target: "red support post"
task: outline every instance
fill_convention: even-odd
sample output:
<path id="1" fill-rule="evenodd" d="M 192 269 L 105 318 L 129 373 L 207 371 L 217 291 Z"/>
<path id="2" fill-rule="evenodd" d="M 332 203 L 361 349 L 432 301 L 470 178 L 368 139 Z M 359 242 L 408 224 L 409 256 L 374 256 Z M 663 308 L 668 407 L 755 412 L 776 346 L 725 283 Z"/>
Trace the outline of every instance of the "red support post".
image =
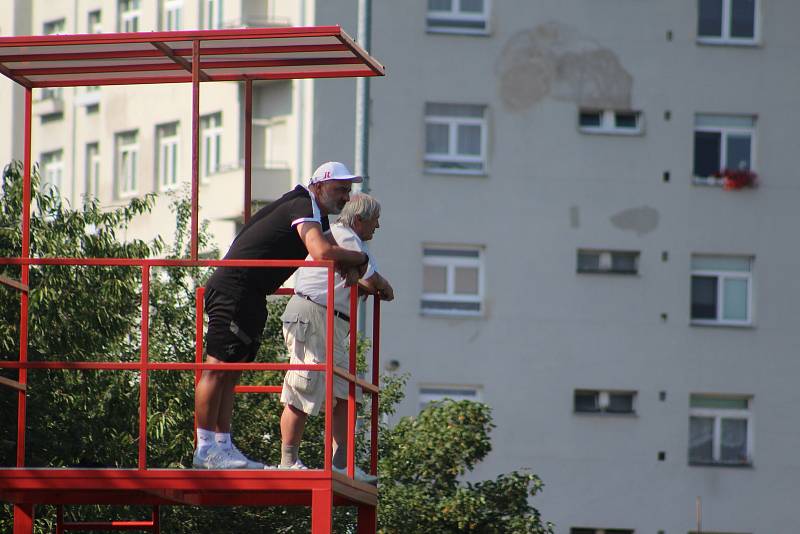
<path id="1" fill-rule="evenodd" d="M 332 423 L 333 389 L 334 345 L 334 267 L 330 264 L 327 269 L 328 275 L 327 285 L 326 336 L 326 362 L 325 381 L 326 385 L 325 402 L 324 469 L 328 475 L 331 473 L 332 460 Z"/>
<path id="2" fill-rule="evenodd" d="M 330 534 L 332 531 L 332 517 L 333 493 L 331 488 L 326 488 L 322 489 L 316 489 L 312 490 L 312 508 L 311 512 L 312 518 L 312 534 Z"/>
<path id="3" fill-rule="evenodd" d="M 373 345 L 372 350 L 373 354 L 372 365 L 372 384 L 379 387 L 380 376 L 380 299 L 376 296 L 374 297 L 373 318 Z M 370 450 L 371 454 L 370 469 L 370 474 L 377 475 L 378 449 L 379 400 L 379 394 L 373 393 L 371 401 L 371 445 Z"/>
<path id="4" fill-rule="evenodd" d="M 13 534 L 34 534 L 34 504 L 14 504 L 14 529 Z"/>
<path id="5" fill-rule="evenodd" d="M 191 200 L 192 204 L 191 223 L 191 259 L 195 261 L 198 257 L 198 222 L 199 200 L 199 107 L 200 77 L 200 40 L 196 39 L 192 43 L 192 196 Z"/>
<path id="6" fill-rule="evenodd" d="M 377 529 L 377 506 L 361 505 L 358 506 L 357 527 L 357 534 L 375 534 Z"/>
<path id="7" fill-rule="evenodd" d="M 245 114 L 244 137 L 244 212 L 244 220 L 245 224 L 249 221 L 252 209 L 252 193 L 251 189 L 252 179 L 252 86 L 253 82 L 250 78 L 245 81 Z"/>
<path id="8" fill-rule="evenodd" d="M 140 413 L 138 463 L 138 468 L 142 470 L 146 469 L 146 452 L 147 416 L 148 412 L 147 407 L 149 373 L 147 367 L 149 350 L 148 346 L 149 340 L 149 294 L 150 272 L 149 266 L 145 265 L 142 268 L 141 327 L 140 378 Z"/>
<path id="9" fill-rule="evenodd" d="M 31 200 L 31 181 L 32 159 L 31 155 L 32 113 L 32 88 L 25 88 L 25 95 L 24 160 L 23 179 L 22 247 L 22 261 L 30 259 L 30 222 Z M 25 390 L 19 389 L 18 394 L 18 405 L 17 452 L 16 459 L 17 467 L 23 467 L 25 463 L 25 439 L 27 399 Z M 28 325 L 29 291 L 21 292 L 20 311 L 20 346 L 19 361 L 24 364 L 28 359 Z M 29 288 L 29 265 L 24 262 L 21 268 L 21 283 Z M 18 375 L 18 382 L 26 387 L 28 375 L 27 369 L 20 368 Z"/>
<path id="10" fill-rule="evenodd" d="M 160 534 L 160 507 L 154 504 L 152 514 L 152 530 L 154 534 Z M 373 533 L 374 534 L 374 530 Z"/>
<path id="11" fill-rule="evenodd" d="M 349 383 L 348 392 L 348 424 L 346 437 L 348 441 L 347 460 L 347 476 L 354 479 L 355 467 L 355 436 L 356 414 L 356 386 L 354 381 Z M 349 312 L 350 322 L 349 339 L 350 343 L 349 350 L 349 366 L 348 371 L 353 377 L 357 377 L 356 357 L 357 359 L 357 330 L 356 326 L 358 323 L 358 285 L 354 284 L 350 289 L 350 301 Z"/>

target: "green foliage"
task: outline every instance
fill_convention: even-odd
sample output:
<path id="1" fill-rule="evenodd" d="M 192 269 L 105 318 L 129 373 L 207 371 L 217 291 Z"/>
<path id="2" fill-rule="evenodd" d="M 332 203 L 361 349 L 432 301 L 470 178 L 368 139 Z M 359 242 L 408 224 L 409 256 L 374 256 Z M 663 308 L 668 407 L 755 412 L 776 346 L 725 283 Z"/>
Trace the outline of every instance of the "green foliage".
<path id="1" fill-rule="evenodd" d="M 464 401 L 431 405 L 415 418 L 403 418 L 395 427 L 380 426 L 380 529 L 382 533 L 551 533 L 529 501 L 543 486 L 534 474 L 516 472 L 478 483 L 460 483 L 459 478 L 484 458 L 490 449 L 491 415 L 488 406 Z M 139 375 L 131 371 L 66 371 L 31 370 L 29 376 L 26 458 L 27 466 L 90 466 L 133 467 L 137 464 Z M 47 266 L 30 268 L 29 353 L 30 360 L 138 361 L 140 349 L 141 275 L 140 268 Z M 129 222 L 152 209 L 156 198 L 150 195 L 119 208 L 101 209 L 96 200 L 88 199 L 76 210 L 65 204 L 55 190 L 39 191 L 37 171 L 33 172 L 31 252 L 34 257 L 188 257 L 190 204 L 177 198 L 171 207 L 176 216 L 175 239 L 169 247 L 159 238 L 150 242 L 123 239 Z M 164 362 L 190 362 L 195 360 L 195 291 L 207 281 L 209 268 L 154 268 L 151 273 L 149 359 Z M 193 446 L 194 372 L 160 371 L 149 374 L 147 463 L 149 467 L 190 468 Z M 162 531 L 173 533 L 197 533 L 223 525 L 227 531 L 246 533 L 264 532 L 286 533 L 310 531 L 310 513 L 303 507 L 235 508 L 170 506 L 161 508 Z M 282 408 L 276 395 L 244 394 L 237 398 L 234 425 L 236 443 L 247 455 L 273 465 L 279 462 L 279 420 Z M 22 167 L 16 163 L 4 169 L 0 207 L 0 258 L 21 255 Z M 0 286 L 0 361 L 18 359 L 19 292 Z M 0 466 L 15 465 L 16 395 L 0 387 Z M 269 314 L 258 361 L 286 361 L 280 319 L 286 298 L 273 298 L 268 301 Z M 148 518 L 149 507 L 79 506 L 66 508 L 67 521 Z M 324 417 L 309 418 L 300 456 L 309 467 L 322 467 Z M 403 395 L 406 376 L 383 376 L 380 416 L 392 414 Z M 369 402 L 360 411 L 356 454 L 362 467 L 368 467 Z M 36 534 L 54 531 L 55 508 L 37 507 Z M 355 532 L 355 512 L 338 508 L 334 516 L 335 532 Z M 282 373 L 246 372 L 242 384 L 281 384 Z M 0 532 L 11 531 L 11 506 L 0 509 Z M 369 340 L 359 339 L 359 370 L 365 369 Z M 206 251 L 211 240 L 204 222 L 199 231 L 199 248 Z M 0 265 L 0 274 L 19 279 L 20 267 Z M 0 374 L 15 379 L 17 373 L 3 370 Z"/>

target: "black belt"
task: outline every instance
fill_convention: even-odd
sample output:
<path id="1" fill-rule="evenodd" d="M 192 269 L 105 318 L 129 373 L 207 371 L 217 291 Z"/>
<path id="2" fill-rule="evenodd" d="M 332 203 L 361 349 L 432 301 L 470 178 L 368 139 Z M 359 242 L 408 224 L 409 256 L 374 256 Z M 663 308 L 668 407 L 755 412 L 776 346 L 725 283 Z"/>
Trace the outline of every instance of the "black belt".
<path id="1" fill-rule="evenodd" d="M 350 321 L 350 317 L 347 315 L 335 309 L 333 312 L 335 316 L 348 322 Z M 324 308 L 327 307 L 318 303 L 307 296 L 302 294 L 297 294 L 298 296 L 307 300 Z"/>

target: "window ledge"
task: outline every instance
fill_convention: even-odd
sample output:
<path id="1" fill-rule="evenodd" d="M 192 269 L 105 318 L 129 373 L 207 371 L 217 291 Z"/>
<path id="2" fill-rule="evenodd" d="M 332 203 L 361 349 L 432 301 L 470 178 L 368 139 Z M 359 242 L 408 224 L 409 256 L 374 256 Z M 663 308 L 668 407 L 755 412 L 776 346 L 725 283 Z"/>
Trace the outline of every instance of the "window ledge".
<path id="1" fill-rule="evenodd" d="M 639 418 L 638 414 L 635 412 L 619 412 L 597 411 L 575 411 L 574 409 L 573 414 L 577 416 L 600 417 L 620 417 L 625 419 L 632 418 Z"/>
<path id="2" fill-rule="evenodd" d="M 584 275 L 611 275 L 617 277 L 617 276 L 628 277 L 640 278 L 641 276 L 638 271 L 608 270 L 594 270 L 578 269 L 575 274 Z"/>
<path id="3" fill-rule="evenodd" d="M 481 178 L 489 178 L 488 172 L 484 170 L 475 170 L 475 171 L 460 169 L 447 169 L 425 168 L 423 173 L 427 175 L 448 176 L 461 176 Z"/>
<path id="4" fill-rule="evenodd" d="M 734 39 L 710 37 L 696 37 L 696 44 L 703 46 L 716 46 L 731 47 L 754 48 L 762 47 L 763 43 L 757 39 L 750 40 L 748 39 Z"/>
<path id="5" fill-rule="evenodd" d="M 754 465 L 752 461 L 743 463 L 735 463 L 713 462 L 707 462 L 689 461 L 688 464 L 691 467 L 700 467 L 723 468 L 746 469 L 753 469 Z"/>
<path id="6" fill-rule="evenodd" d="M 459 28 L 448 28 L 444 27 L 440 28 L 436 28 L 426 27 L 426 33 L 436 35 L 457 35 L 471 37 L 491 37 L 491 31 L 487 30 L 467 30 Z"/>
<path id="7" fill-rule="evenodd" d="M 753 323 L 733 323 L 713 321 L 701 320 L 690 320 L 690 326 L 695 327 L 729 328 L 738 329 L 755 329 L 756 325 Z"/>
<path id="8" fill-rule="evenodd" d="M 583 134 L 592 135 L 619 136 L 626 137 L 643 137 L 645 132 L 642 128 L 636 129 L 618 129 L 602 128 L 580 127 L 579 126 L 578 131 Z"/>
<path id="9" fill-rule="evenodd" d="M 456 310 L 440 310 L 420 309 L 420 315 L 426 317 L 433 317 L 447 319 L 485 319 L 485 314 L 481 311 L 476 312 Z"/>

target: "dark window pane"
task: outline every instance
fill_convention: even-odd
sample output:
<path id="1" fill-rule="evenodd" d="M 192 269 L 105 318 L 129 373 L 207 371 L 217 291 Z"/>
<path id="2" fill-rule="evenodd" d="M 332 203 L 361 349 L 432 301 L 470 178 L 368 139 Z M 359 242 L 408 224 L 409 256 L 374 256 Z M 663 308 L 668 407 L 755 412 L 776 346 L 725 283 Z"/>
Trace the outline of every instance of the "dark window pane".
<path id="1" fill-rule="evenodd" d="M 699 0 L 698 7 L 698 35 L 709 37 L 721 37 L 722 33 L 722 0 Z"/>
<path id="2" fill-rule="evenodd" d="M 722 419 L 721 424 L 721 461 L 727 463 L 748 463 L 747 450 L 747 419 Z"/>
<path id="3" fill-rule="evenodd" d="M 570 534 L 596 534 L 596 530 L 595 529 L 587 528 L 571 528 L 570 530 Z"/>
<path id="4" fill-rule="evenodd" d="M 615 125 L 617 128 L 630 129 L 637 129 L 637 122 L 638 113 L 615 113 Z"/>
<path id="5" fill-rule="evenodd" d="M 579 118 L 579 123 L 581 127 L 599 127 L 601 124 L 601 112 L 581 112 Z"/>
<path id="6" fill-rule="evenodd" d="M 709 463 L 713 461 L 713 430 L 714 422 L 713 418 L 699 417 L 690 417 L 690 428 L 689 461 L 695 463 Z"/>
<path id="7" fill-rule="evenodd" d="M 731 13 L 731 37 L 742 38 L 753 38 L 755 26 L 755 0 L 732 0 Z"/>
<path id="8" fill-rule="evenodd" d="M 611 270 L 620 273 L 637 273 L 637 261 L 638 253 L 628 252 L 612 252 L 612 263 Z"/>
<path id="9" fill-rule="evenodd" d="M 597 252 L 586 252 L 578 251 L 577 268 L 578 272 L 594 272 L 599 270 L 600 266 L 599 267 L 600 254 Z"/>
<path id="10" fill-rule="evenodd" d="M 717 132 L 705 132 L 700 131 L 695 132 L 694 147 L 694 175 L 701 177 L 708 177 L 719 171 L 720 161 L 721 133 Z"/>
<path id="11" fill-rule="evenodd" d="M 747 134 L 744 135 L 732 134 L 727 136 L 727 143 L 726 168 L 736 170 L 749 170 L 751 166 L 750 164 L 751 154 L 751 136 Z"/>
<path id="12" fill-rule="evenodd" d="M 716 319 L 717 315 L 717 278 L 713 276 L 692 276 L 691 295 L 691 319 Z"/>
<path id="13" fill-rule="evenodd" d="M 574 397 L 574 410 L 577 412 L 599 412 L 598 397 L 598 392 L 580 392 L 576 391 Z"/>
<path id="14" fill-rule="evenodd" d="M 609 404 L 605 411 L 615 413 L 633 413 L 633 399 L 634 395 L 631 393 L 611 393 L 609 396 Z"/>

